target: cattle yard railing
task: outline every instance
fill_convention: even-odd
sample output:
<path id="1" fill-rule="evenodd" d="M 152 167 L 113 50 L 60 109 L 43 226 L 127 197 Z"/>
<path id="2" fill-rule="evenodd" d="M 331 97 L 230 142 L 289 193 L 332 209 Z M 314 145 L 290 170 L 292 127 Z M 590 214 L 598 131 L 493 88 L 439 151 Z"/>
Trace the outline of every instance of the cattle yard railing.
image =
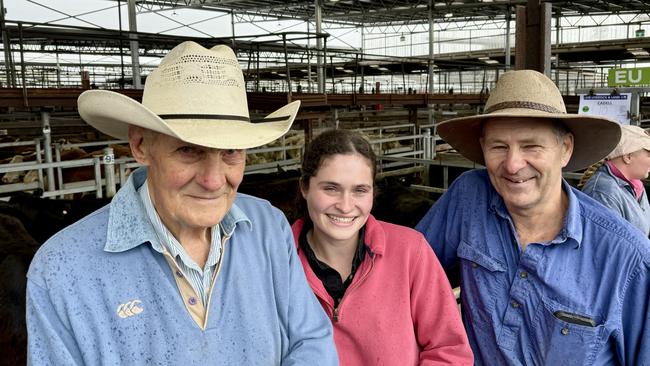
<path id="1" fill-rule="evenodd" d="M 13 147 L 33 147 L 35 157 L 35 161 L 7 164 L 0 164 L 0 175 L 13 172 L 33 173 L 33 181 L 7 184 L 0 184 L 0 197 L 5 197 L 14 192 L 41 189 L 43 197 L 62 198 L 69 194 L 90 193 L 99 198 L 113 196 L 119 187 L 125 183 L 130 172 L 141 165 L 130 157 L 115 157 L 113 149 L 108 145 L 120 145 L 128 142 L 121 140 L 116 140 L 79 143 L 45 143 L 47 139 L 39 138 L 30 141 L 0 143 L 0 148 Z M 378 176 L 399 175 L 417 172 L 426 172 L 426 161 L 432 158 L 434 151 L 434 140 L 428 129 L 418 128 L 413 124 L 401 124 L 376 127 L 364 128 L 359 131 L 368 137 L 380 161 Z M 304 148 L 304 134 L 293 132 L 278 140 L 278 146 L 264 146 L 246 151 L 248 155 L 266 155 L 271 156 L 270 160 L 247 163 L 245 174 L 260 173 L 269 173 L 299 168 Z M 81 149 L 90 147 L 97 148 L 101 153 L 75 160 L 62 160 L 64 151 L 77 148 Z M 64 181 L 65 173 L 69 169 L 85 170 L 85 175 L 90 178 L 79 181 Z M 323 129 L 314 129 L 316 135 Z"/>

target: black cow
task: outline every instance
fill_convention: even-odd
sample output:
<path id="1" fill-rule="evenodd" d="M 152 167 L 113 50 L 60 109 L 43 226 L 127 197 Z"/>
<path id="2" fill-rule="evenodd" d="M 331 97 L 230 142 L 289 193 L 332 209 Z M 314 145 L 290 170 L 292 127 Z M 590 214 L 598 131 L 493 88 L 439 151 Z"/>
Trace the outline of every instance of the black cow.
<path id="1" fill-rule="evenodd" d="M 26 283 L 26 276 L 29 265 L 38 247 L 51 236 L 60 230 L 95 210 L 108 203 L 109 199 L 55 200 L 46 199 L 24 193 L 13 195 L 8 202 L 0 202 L 0 366 L 9 365 L 26 365 L 26 353 L 27 335 L 25 319 Z"/>
<path id="2" fill-rule="evenodd" d="M 434 201 L 430 198 L 426 192 L 419 191 L 409 188 L 409 178 L 405 177 L 388 177 L 376 182 L 376 188 L 377 192 L 372 212 L 377 219 L 388 222 L 413 228 L 431 207 Z"/>

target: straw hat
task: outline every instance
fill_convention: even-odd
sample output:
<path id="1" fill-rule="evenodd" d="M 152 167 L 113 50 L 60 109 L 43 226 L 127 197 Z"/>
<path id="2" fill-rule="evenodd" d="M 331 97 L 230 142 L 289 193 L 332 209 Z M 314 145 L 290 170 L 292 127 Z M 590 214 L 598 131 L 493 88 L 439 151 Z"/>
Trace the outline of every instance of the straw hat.
<path id="1" fill-rule="evenodd" d="M 250 121 L 244 79 L 235 54 L 229 47 L 222 45 L 207 49 L 194 42 L 187 41 L 175 46 L 161 61 L 159 66 L 147 76 L 141 104 L 130 98 L 116 92 L 100 90 L 89 90 L 80 95 L 78 101 L 79 113 L 85 121 L 105 134 L 121 139 L 128 139 L 128 124 L 142 127 L 175 137 L 186 142 L 211 148 L 230 149 L 246 149 L 266 144 L 280 137 L 288 131 L 297 113 L 300 102 L 295 101 L 275 111 L 259 121 Z"/>
<path id="2" fill-rule="evenodd" d="M 645 149 L 650 151 L 650 136 L 647 131 L 640 127 L 629 125 L 621 125 L 622 133 L 620 141 L 616 147 L 606 158 L 611 159 Z"/>
<path id="3" fill-rule="evenodd" d="M 605 117 L 571 114 L 567 114 L 563 99 L 558 89 L 552 81 L 543 74 L 532 70 L 520 70 L 503 73 L 485 104 L 484 114 L 447 120 L 437 125 L 437 131 L 440 136 L 466 158 L 476 163 L 484 165 L 483 153 L 479 141 L 481 134 L 482 122 L 489 118 L 498 117 L 510 117 L 517 119 L 531 117 L 556 119 L 563 123 L 574 136 L 574 145 L 573 155 L 564 170 L 572 171 L 587 167 L 608 155 L 618 143 L 621 135 L 620 125 L 615 121 Z"/>

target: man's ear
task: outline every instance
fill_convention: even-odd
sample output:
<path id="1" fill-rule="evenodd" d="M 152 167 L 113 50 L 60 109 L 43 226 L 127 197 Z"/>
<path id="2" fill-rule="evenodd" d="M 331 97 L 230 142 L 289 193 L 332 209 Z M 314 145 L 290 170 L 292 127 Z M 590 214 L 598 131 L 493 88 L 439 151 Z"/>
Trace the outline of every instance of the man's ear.
<path id="1" fill-rule="evenodd" d="M 146 140 L 153 138 L 145 129 L 137 126 L 130 125 L 128 131 L 128 139 L 131 151 L 133 156 L 137 162 L 144 165 L 148 165 L 148 148 L 151 142 Z"/>
<path id="2" fill-rule="evenodd" d="M 566 167 L 566 166 L 570 160 L 573 153 L 574 143 L 574 137 L 572 133 L 567 133 L 564 137 L 562 145 L 562 168 Z"/>

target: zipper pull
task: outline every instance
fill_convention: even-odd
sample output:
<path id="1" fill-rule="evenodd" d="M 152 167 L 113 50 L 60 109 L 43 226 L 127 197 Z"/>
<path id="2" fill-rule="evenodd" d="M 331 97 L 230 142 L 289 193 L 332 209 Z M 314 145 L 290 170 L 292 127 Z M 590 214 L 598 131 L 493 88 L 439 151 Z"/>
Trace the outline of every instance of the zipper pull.
<path id="1" fill-rule="evenodd" d="M 333 322 L 338 322 L 338 305 L 335 309 L 334 307 L 333 314 Z"/>

